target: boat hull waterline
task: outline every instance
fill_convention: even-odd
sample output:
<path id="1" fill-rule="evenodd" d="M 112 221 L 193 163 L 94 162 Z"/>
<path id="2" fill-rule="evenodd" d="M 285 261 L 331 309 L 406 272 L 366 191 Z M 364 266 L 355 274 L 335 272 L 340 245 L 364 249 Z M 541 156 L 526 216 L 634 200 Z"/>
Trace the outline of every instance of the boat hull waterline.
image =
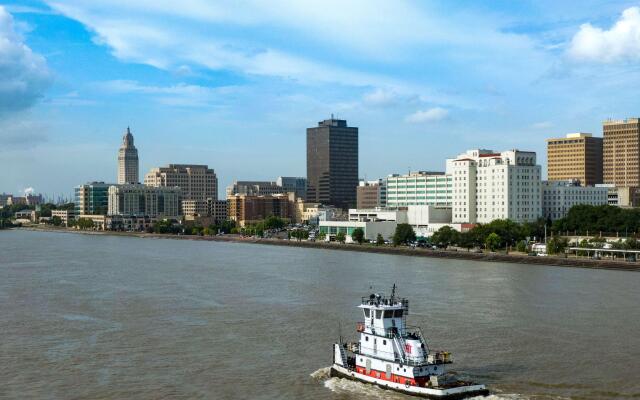
<path id="1" fill-rule="evenodd" d="M 487 396 L 489 392 L 484 385 L 480 384 L 468 386 L 463 386 L 446 389 L 427 388 L 412 386 L 380 379 L 362 374 L 335 364 L 330 368 L 330 376 L 340 378 L 366 383 L 373 384 L 383 389 L 399 392 L 409 395 L 425 398 L 454 400 L 480 396 Z"/>

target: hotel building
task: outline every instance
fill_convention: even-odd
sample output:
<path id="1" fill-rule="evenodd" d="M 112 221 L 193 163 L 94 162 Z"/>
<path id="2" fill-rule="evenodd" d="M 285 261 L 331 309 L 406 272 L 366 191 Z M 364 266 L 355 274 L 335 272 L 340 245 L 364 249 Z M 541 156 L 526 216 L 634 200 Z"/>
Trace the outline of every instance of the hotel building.
<path id="1" fill-rule="evenodd" d="M 233 220 L 241 227 L 259 222 L 270 216 L 274 216 L 293 221 L 295 220 L 296 208 L 295 196 L 292 192 L 288 194 L 278 194 L 266 196 L 232 195 L 227 199 L 228 215 L 229 219 Z"/>
<path id="2" fill-rule="evenodd" d="M 542 216 L 541 199 L 541 167 L 536 164 L 536 153 L 514 150 L 497 153 L 491 150 L 477 149 L 467 151 L 456 158 L 447 160 L 447 173 L 453 177 L 452 223 L 488 223 L 496 219 L 509 219 L 516 222 L 533 221 Z"/>

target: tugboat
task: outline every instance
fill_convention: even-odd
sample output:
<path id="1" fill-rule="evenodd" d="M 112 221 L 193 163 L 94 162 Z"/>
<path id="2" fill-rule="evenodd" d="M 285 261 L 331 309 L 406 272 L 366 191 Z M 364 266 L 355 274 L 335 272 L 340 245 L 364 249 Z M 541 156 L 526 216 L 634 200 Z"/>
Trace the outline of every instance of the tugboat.
<path id="1" fill-rule="evenodd" d="M 334 344 L 333 364 L 330 371 L 332 376 L 375 384 L 379 387 L 421 397 L 443 399 L 459 399 L 476 396 L 487 396 L 489 392 L 484 385 L 460 380 L 448 372 L 446 367 L 453 362 L 451 355 L 448 351 L 431 351 L 420 328 L 406 326 L 406 320 L 409 310 L 409 300 L 396 297 L 394 284 L 390 297 L 375 293 L 363 298 L 358 308 L 363 309 L 364 321 L 356 323 L 356 330 L 361 335 L 358 343 L 344 343 L 340 337 L 339 343 Z"/>

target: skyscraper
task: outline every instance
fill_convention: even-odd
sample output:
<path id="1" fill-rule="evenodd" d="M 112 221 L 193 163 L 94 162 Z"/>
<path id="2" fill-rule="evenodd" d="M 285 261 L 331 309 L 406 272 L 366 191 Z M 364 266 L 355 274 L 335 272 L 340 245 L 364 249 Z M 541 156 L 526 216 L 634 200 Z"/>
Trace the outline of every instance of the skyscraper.
<path id="1" fill-rule="evenodd" d="M 630 118 L 623 120 L 608 120 L 603 123 L 603 172 L 605 184 L 613 184 L 619 187 L 635 187 L 640 186 L 640 119 L 636 118 Z"/>
<path id="2" fill-rule="evenodd" d="M 139 183 L 139 162 L 137 149 L 134 145 L 134 139 L 128 126 L 126 132 L 123 138 L 123 142 L 119 150 L 118 161 L 118 175 L 117 184 L 135 184 Z"/>
<path id="3" fill-rule="evenodd" d="M 320 121 L 317 127 L 307 128 L 307 201 L 329 205 L 333 205 L 344 209 L 356 206 L 356 193 L 359 182 L 358 173 L 358 127 L 348 127 L 346 120 L 332 119 Z"/>
<path id="4" fill-rule="evenodd" d="M 603 145 L 603 139 L 587 133 L 574 133 L 566 135 L 566 138 L 557 138 L 547 139 L 548 175 L 549 181 L 556 181 L 579 180 L 582 186 L 589 186 L 602 183 Z"/>

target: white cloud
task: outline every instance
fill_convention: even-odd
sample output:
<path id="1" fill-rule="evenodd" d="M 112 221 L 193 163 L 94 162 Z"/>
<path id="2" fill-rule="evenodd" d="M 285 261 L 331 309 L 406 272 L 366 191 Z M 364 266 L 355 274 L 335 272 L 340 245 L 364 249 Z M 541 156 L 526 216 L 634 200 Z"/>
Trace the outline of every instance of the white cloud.
<path id="1" fill-rule="evenodd" d="M 429 82 L 432 75 L 423 72 L 432 66 L 446 62 L 449 73 L 475 66 L 469 75 L 479 75 L 483 80 L 509 82 L 509 88 L 527 84 L 547 68 L 548 60 L 535 41 L 525 35 L 504 31 L 504 21 L 495 16 L 468 12 L 445 12 L 440 8 L 426 2 L 371 0 L 355 0 L 347 2 L 339 0 L 275 0 L 267 2 L 261 0 L 233 1 L 183 0 L 179 6 L 168 0 L 44 0 L 54 11 L 80 22 L 93 33 L 94 41 L 109 48 L 113 55 L 122 61 L 147 64 L 170 71 L 189 70 L 223 70 L 254 77 L 275 77 L 285 81 L 308 85 L 335 84 L 351 87 L 379 87 L 407 96 L 427 97 L 429 102 L 467 108 L 477 108 L 483 106 L 439 82 Z M 374 103 L 390 101 L 377 95 L 368 99 Z"/>
<path id="2" fill-rule="evenodd" d="M 23 43 L 23 39 L 16 31 L 12 15 L 7 12 L 4 7 L 0 5 L 0 114 L 10 111 L 20 110 L 30 107 L 40 98 L 51 83 L 51 76 L 47 68 L 45 59 L 40 55 L 33 53 L 31 49 Z"/>
<path id="3" fill-rule="evenodd" d="M 186 84 L 182 83 L 170 86 L 157 86 L 140 84 L 139 82 L 128 80 L 113 80 L 94 84 L 94 87 L 100 91 L 116 94 L 138 94 L 152 97 L 159 103 L 172 106 L 195 107 L 206 107 L 222 100 L 223 96 L 236 92 L 238 88 L 234 86 L 208 87 L 204 86 Z"/>
<path id="4" fill-rule="evenodd" d="M 543 121 L 532 124 L 531 127 L 534 129 L 547 129 L 553 127 L 554 125 L 552 122 L 548 121 Z"/>
<path id="5" fill-rule="evenodd" d="M 439 107 L 435 107 L 423 111 L 419 110 L 412 114 L 406 117 L 407 122 L 417 123 L 438 121 L 445 119 L 449 115 L 449 111 L 443 108 Z"/>
<path id="6" fill-rule="evenodd" d="M 373 91 L 368 93 L 363 96 L 363 100 L 365 104 L 375 106 L 382 106 L 394 104 L 398 99 L 398 94 L 392 90 L 387 90 L 378 88 Z"/>
<path id="7" fill-rule="evenodd" d="M 588 23 L 581 25 L 580 29 L 573 37 L 568 52 L 571 57 L 577 60 L 583 60 L 608 63 L 625 60 L 636 60 L 640 59 L 640 7 L 632 7 L 623 11 L 622 15 L 609 30 L 604 30 Z"/>

